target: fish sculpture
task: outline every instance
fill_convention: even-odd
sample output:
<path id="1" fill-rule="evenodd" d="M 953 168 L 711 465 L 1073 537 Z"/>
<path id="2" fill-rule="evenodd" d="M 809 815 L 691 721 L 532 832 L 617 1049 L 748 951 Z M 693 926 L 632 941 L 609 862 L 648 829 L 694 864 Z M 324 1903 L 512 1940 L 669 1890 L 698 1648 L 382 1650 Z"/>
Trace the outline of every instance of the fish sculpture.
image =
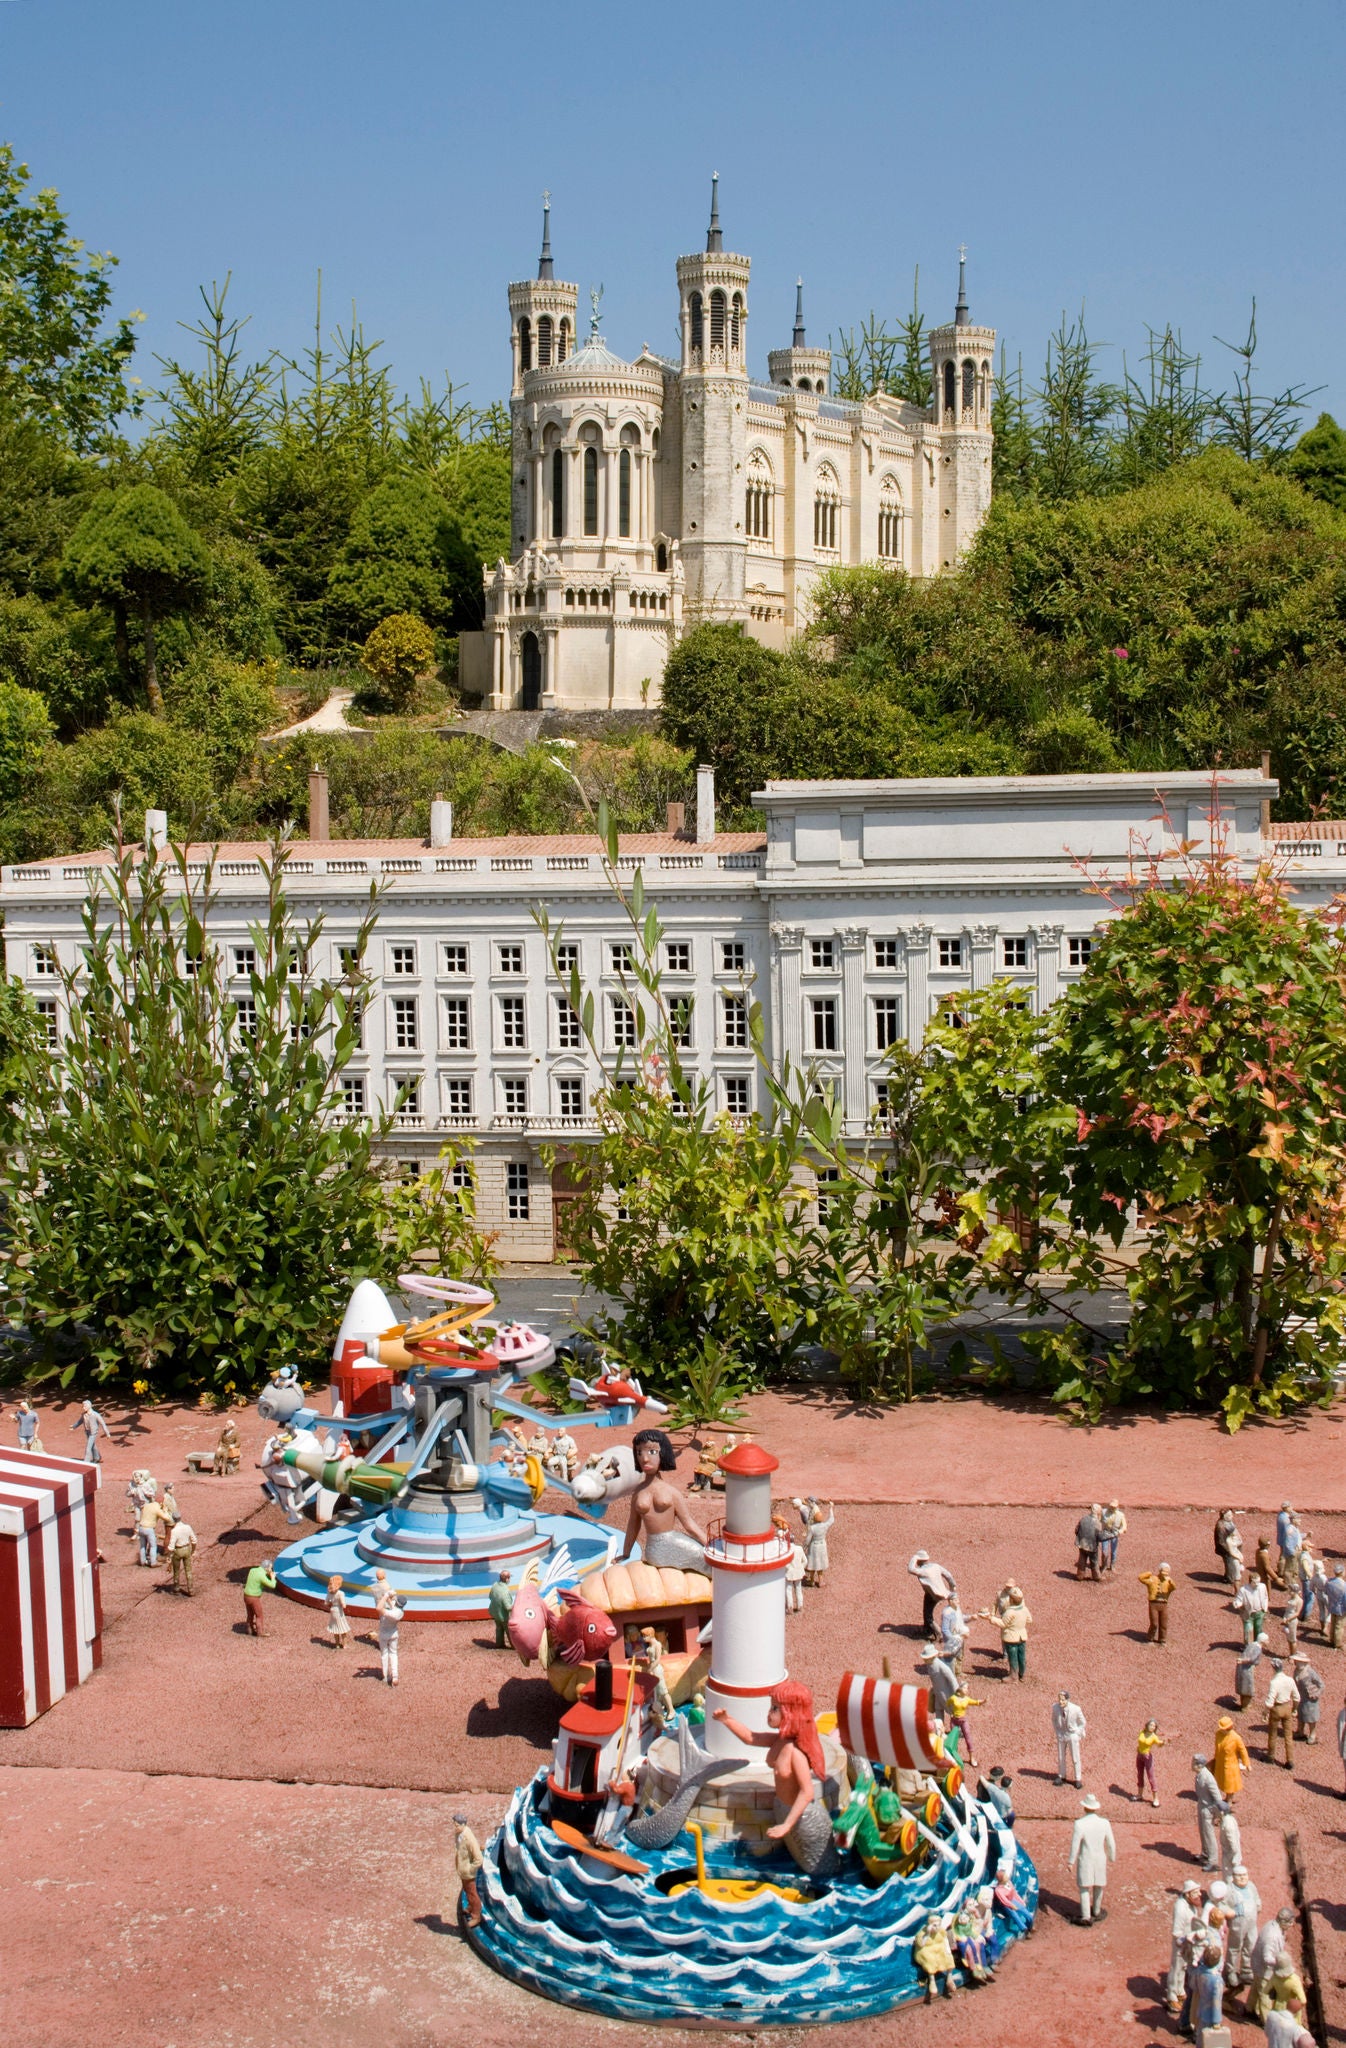
<path id="1" fill-rule="evenodd" d="M 663 1806 L 650 1813 L 643 1813 L 629 1822 L 625 1830 L 625 1839 L 640 1849 L 648 1850 L 668 1847 L 682 1830 L 703 1786 L 711 1779 L 741 1768 L 749 1760 L 742 1757 L 713 1757 L 696 1741 L 685 1718 L 678 1724 L 679 1776 L 677 1786 Z"/>
<path id="2" fill-rule="evenodd" d="M 544 1637 L 550 1653 L 544 1662 L 556 1657 L 572 1667 L 604 1658 L 620 1633 L 612 1618 L 588 1602 L 572 1588 L 559 1589 L 560 1612 L 551 1606 L 537 1587 L 525 1583 L 516 1595 L 507 1624 L 509 1639 L 526 1664 L 541 1658 Z"/>

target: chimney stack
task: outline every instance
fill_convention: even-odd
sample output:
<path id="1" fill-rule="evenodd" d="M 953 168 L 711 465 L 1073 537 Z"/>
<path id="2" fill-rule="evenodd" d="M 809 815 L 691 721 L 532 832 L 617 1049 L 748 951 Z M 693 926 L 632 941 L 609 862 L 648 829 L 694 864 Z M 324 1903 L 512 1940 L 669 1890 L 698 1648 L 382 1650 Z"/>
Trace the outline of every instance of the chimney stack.
<path id="1" fill-rule="evenodd" d="M 146 809 L 144 821 L 144 844 L 147 852 L 156 852 L 165 848 L 168 843 L 168 813 L 162 809 Z"/>
<path id="2" fill-rule="evenodd" d="M 325 842 L 331 838 L 330 827 L 328 778 L 326 772 L 316 765 L 311 768 L 309 775 L 308 836 L 310 841 Z"/>
<path id="3" fill-rule="evenodd" d="M 685 830 L 685 803 L 669 801 L 666 806 L 666 830 L 670 835 L 681 836 Z"/>
<path id="4" fill-rule="evenodd" d="M 696 819 L 696 844 L 707 845 L 714 841 L 716 834 L 714 769 L 709 764 L 699 764 L 697 771 Z"/>
<path id="5" fill-rule="evenodd" d="M 438 793 L 431 802 L 430 815 L 429 844 L 432 848 L 445 847 L 451 843 L 453 828 L 453 804 Z"/>

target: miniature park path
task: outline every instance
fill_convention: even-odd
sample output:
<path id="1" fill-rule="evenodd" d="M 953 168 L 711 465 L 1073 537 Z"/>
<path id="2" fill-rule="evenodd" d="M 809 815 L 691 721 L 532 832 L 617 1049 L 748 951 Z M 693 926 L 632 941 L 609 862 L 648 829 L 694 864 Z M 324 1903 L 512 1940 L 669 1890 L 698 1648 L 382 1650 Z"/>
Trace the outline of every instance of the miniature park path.
<path id="1" fill-rule="evenodd" d="M 279 1511 L 260 1505 L 251 1464 L 264 1432 L 244 1416 L 245 1470 L 227 1481 L 182 1476 L 185 1451 L 213 1440 L 212 1425 L 190 1411 L 108 1412 L 114 1432 L 100 1499 L 106 1627 L 104 1671 L 28 1730 L 0 1733 L 1 2040 L 52 2048 L 515 2048 L 569 2041 L 681 2045 L 691 2035 L 567 2015 L 485 1971 L 448 1922 L 450 1814 L 464 1809 L 482 1834 L 545 1754 L 556 1722 L 552 1693 L 473 1625 L 403 1629 L 402 1683 L 395 1693 L 377 1683 L 377 1657 L 361 1638 L 341 1657 L 324 1647 L 320 1616 L 279 1599 L 268 1602 L 268 1639 L 241 1633 L 241 1576 L 287 1537 Z M 1040 1866 L 1046 1908 L 1031 1944 L 1013 1951 L 996 1986 L 859 2027 L 752 2034 L 764 2047 L 905 2048 L 1032 2041 L 1044 2048 L 1139 2048 L 1178 2039 L 1156 1996 L 1173 1886 L 1197 1863 L 1188 1756 L 1209 1744 L 1231 1680 L 1237 1634 L 1213 1571 L 1210 1527 L 1219 1506 L 1245 1508 L 1250 1532 L 1289 1494 L 1332 1556 L 1346 1556 L 1345 1408 L 1227 1439 L 1200 1418 L 1131 1417 L 1082 1431 L 1031 1402 L 935 1400 L 875 1417 L 813 1393 L 754 1400 L 751 1428 L 781 1458 L 780 1493 L 811 1491 L 839 1502 L 829 1583 L 790 1624 L 790 1666 L 823 1700 L 843 1667 L 906 1673 L 920 1642 L 905 1558 L 920 1544 L 952 1564 L 978 1606 L 1012 1573 L 1023 1581 L 1035 1619 L 1026 1686 L 1000 1683 L 989 1630 L 974 1635 L 972 1729 L 979 1759 L 1016 1770 L 1021 1835 Z M 1296 1774 L 1256 1768 L 1239 1805 L 1245 1854 L 1270 1911 L 1288 1897 L 1284 1835 L 1300 1835 L 1332 2041 L 1346 2041 L 1346 1805 L 1333 1733 L 1346 1679 L 1346 1654 L 1324 1653 L 1323 1743 L 1297 1753 Z M 1120 1852 L 1102 1928 L 1078 1930 L 1065 1863 L 1074 1795 L 1054 1787 L 1048 1708 L 1063 1683 L 1087 1710 L 1086 1779 L 1113 1820 Z M 200 1539 L 195 1600 L 178 1599 L 133 1562 L 121 1489 L 140 1463 L 169 1478 Z M 1116 1581 L 1076 1585 L 1069 1537 L 1080 1503 L 1117 1494 L 1131 1515 Z M 1144 1601 L 1134 1573 L 1165 1557 L 1177 1569 L 1172 1644 L 1163 1652 L 1144 1644 Z M 1153 1713 L 1165 1731 L 1159 1812 L 1130 1804 L 1134 1732 Z M 65 1450 L 73 1405 L 43 1415 L 47 1446 Z M 1234 2042 L 1251 2047 L 1262 2031 L 1234 2017 Z M 1263 1722 L 1244 1729 L 1256 1757 Z"/>

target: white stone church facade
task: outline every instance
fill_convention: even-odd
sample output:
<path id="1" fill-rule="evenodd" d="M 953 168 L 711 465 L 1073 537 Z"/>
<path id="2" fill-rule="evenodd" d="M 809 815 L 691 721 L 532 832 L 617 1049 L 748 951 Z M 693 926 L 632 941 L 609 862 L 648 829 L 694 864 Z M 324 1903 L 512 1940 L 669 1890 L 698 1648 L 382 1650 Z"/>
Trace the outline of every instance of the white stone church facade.
<path id="1" fill-rule="evenodd" d="M 748 371 L 749 258 L 725 251 L 715 198 L 704 252 L 677 259 L 681 353 L 676 362 L 645 348 L 633 362 L 618 358 L 599 336 L 596 296 L 589 338 L 577 347 L 578 287 L 555 279 L 547 220 L 537 278 L 511 284 L 513 511 L 512 558 L 485 569 L 486 630 L 460 640 L 461 684 L 492 709 L 641 709 L 656 705 L 668 651 L 685 630 L 705 620 L 736 621 L 765 644 L 781 647 L 808 622 L 810 591 L 822 571 L 841 564 L 883 563 L 925 577 L 954 566 L 986 516 L 991 492 L 993 329 L 971 324 L 961 275 L 955 318 L 929 335 L 934 398 L 928 411 L 881 393 L 858 404 L 831 396 L 831 352 L 807 344 L 800 291 L 791 346 L 770 350 L 766 383 Z"/>

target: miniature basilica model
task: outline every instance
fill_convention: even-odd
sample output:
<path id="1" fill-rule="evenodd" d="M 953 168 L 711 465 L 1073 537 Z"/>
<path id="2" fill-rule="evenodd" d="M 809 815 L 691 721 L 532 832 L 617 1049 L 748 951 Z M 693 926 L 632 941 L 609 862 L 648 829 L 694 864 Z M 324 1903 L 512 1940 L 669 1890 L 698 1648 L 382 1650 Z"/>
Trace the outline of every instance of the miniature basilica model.
<path id="1" fill-rule="evenodd" d="M 646 708 L 655 704 L 668 651 L 690 625 L 707 620 L 739 621 L 752 636 L 779 648 L 808 622 L 811 585 L 829 567 L 877 561 L 924 577 L 954 566 L 981 524 L 990 502 L 993 330 L 970 324 L 962 267 L 955 319 L 929 335 L 934 397 L 929 411 L 878 392 L 859 404 L 830 396 L 830 351 L 807 345 L 800 285 L 791 346 L 769 352 L 769 382 L 755 381 L 748 369 L 749 258 L 725 251 L 715 192 L 705 251 L 677 259 L 681 353 L 676 362 L 644 348 L 633 362 L 618 358 L 600 337 L 596 292 L 588 340 L 577 347 L 578 287 L 555 279 L 547 210 L 537 277 L 509 286 L 512 349 L 513 559 L 485 570 L 486 628 L 462 639 L 462 683 L 497 710 Z"/>

